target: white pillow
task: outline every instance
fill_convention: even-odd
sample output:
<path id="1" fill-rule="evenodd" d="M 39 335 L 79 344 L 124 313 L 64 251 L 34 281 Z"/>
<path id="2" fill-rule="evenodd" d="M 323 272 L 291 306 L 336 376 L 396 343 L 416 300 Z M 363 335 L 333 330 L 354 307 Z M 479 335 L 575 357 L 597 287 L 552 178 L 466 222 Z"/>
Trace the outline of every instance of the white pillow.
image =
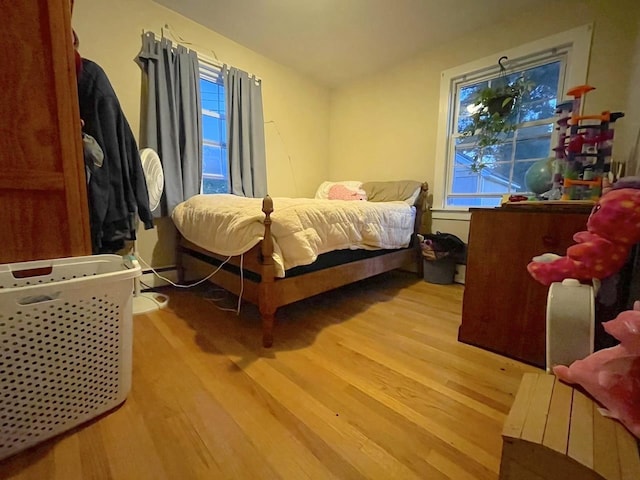
<path id="1" fill-rule="evenodd" d="M 342 181 L 336 182 L 324 181 L 318 188 L 315 195 L 315 199 L 329 199 L 329 191 L 333 186 L 340 185 L 344 187 L 349 190 L 353 191 L 355 194 L 363 196 L 366 200 L 366 193 L 361 187 L 364 182 L 356 181 Z"/>

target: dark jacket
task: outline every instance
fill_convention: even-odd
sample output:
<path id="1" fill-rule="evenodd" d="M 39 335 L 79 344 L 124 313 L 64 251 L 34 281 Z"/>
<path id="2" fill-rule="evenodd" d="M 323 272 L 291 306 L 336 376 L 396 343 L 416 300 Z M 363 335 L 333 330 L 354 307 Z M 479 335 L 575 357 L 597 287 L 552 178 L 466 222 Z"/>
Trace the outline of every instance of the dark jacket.
<path id="1" fill-rule="evenodd" d="M 83 131 L 95 138 L 104 153 L 104 161 L 103 166 L 92 173 L 88 186 L 88 191 L 93 252 L 98 253 L 114 252 L 123 247 L 125 240 L 135 240 L 136 224 L 136 214 L 141 218 L 147 230 L 154 227 L 152 216 L 149 208 L 147 188 L 137 145 L 130 127 L 121 109 L 119 102 L 106 74 L 100 66 L 89 60 L 83 58 L 81 71 L 78 77 L 78 91 L 81 118 L 84 122 Z"/>

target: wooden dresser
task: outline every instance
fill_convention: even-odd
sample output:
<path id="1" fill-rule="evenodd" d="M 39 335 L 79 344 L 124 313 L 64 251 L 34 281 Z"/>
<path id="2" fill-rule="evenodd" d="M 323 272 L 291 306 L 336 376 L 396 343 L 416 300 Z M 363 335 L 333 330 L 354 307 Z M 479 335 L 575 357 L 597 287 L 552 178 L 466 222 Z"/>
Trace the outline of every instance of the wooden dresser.
<path id="1" fill-rule="evenodd" d="M 542 368 L 545 368 L 545 343 L 546 303 L 548 288 L 534 281 L 527 272 L 526 267 L 533 257 L 547 252 L 565 255 L 567 247 L 573 244 L 573 234 L 586 228 L 586 224 L 591 208 L 586 205 L 557 206 L 507 206 L 489 209 L 471 209 L 471 216 L 462 321 L 459 331 L 459 340 Z"/>
<path id="2" fill-rule="evenodd" d="M 72 43 L 70 0 L 34 0 L 26 2 L 3 3 L 3 24 L 0 34 L 7 61 L 0 76 L 0 226 L 0 263 L 91 254 L 91 245 L 75 67 Z"/>

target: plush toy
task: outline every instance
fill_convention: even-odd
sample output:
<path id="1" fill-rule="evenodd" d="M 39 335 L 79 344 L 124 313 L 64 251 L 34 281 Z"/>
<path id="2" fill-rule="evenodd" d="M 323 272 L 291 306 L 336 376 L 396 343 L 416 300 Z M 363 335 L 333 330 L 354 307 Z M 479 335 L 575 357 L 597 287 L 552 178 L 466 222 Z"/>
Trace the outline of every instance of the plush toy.
<path id="1" fill-rule="evenodd" d="M 366 200 L 366 192 L 360 189 L 351 189 L 344 185 L 341 184 L 337 184 L 330 187 L 328 194 L 328 199 L 333 200 Z"/>
<path id="2" fill-rule="evenodd" d="M 564 257 L 553 254 L 545 254 L 535 258 L 527 267 L 528 271 L 536 280 L 545 285 L 571 278 L 589 282 L 593 279 L 604 279 L 618 272 L 625 264 L 632 246 L 640 241 L 640 189 L 634 188 L 615 188 L 604 195 L 595 206 L 587 222 L 587 231 L 578 232 L 573 237 L 577 244 L 568 248 Z"/>
<path id="3" fill-rule="evenodd" d="M 619 345 L 598 351 L 581 360 L 574 361 L 570 366 L 555 366 L 552 371 L 562 381 L 573 384 L 579 384 L 607 410 L 606 414 L 621 421 L 636 437 L 640 438 L 640 302 L 636 301 L 633 310 L 622 312 L 614 319 L 603 324 L 606 331 L 620 341 Z"/>

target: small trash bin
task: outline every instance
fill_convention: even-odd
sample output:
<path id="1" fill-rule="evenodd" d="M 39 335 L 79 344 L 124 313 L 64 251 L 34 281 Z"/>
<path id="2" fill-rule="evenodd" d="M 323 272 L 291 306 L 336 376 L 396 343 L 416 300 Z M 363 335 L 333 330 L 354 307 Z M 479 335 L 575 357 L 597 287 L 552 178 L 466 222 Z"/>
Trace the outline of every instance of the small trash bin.
<path id="1" fill-rule="evenodd" d="M 450 257 L 446 257 L 436 260 L 429 260 L 423 259 L 423 277 L 426 282 L 437 284 L 450 284 L 454 282 L 456 267 L 456 263 L 454 259 Z"/>
<path id="2" fill-rule="evenodd" d="M 466 251 L 466 245 L 461 239 L 451 234 L 437 232 L 434 234 L 421 235 L 421 249 L 423 260 L 423 277 L 425 281 L 436 284 L 453 284 L 456 271 L 456 264 L 465 261 Z"/>

